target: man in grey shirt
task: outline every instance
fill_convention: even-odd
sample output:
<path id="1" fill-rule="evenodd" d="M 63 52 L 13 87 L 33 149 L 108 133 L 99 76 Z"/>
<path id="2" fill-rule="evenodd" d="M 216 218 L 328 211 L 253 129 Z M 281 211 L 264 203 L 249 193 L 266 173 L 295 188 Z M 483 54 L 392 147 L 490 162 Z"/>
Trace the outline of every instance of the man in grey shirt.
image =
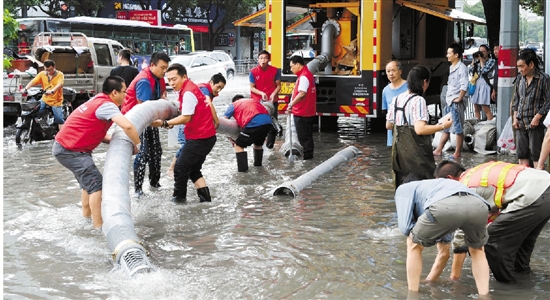
<path id="1" fill-rule="evenodd" d="M 466 92 L 468 84 L 468 69 L 461 60 L 462 54 L 462 47 L 456 43 L 452 43 L 449 47 L 446 55 L 449 62 L 451 62 L 447 86 L 446 101 L 447 106 L 443 114 L 451 114 L 452 124 L 451 128 L 445 129 L 441 137 L 439 145 L 433 153 L 435 157 L 442 155 L 442 150 L 449 139 L 451 131 L 456 134 L 456 148 L 453 157 L 456 159 L 460 157 L 464 138 L 463 132 L 465 104 L 463 102 Z"/>

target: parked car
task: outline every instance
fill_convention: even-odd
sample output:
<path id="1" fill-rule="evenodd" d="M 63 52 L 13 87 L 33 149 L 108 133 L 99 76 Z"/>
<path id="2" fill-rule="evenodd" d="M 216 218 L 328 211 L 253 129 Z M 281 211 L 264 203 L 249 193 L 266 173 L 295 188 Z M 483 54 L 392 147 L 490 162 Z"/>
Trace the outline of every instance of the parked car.
<path id="1" fill-rule="evenodd" d="M 219 50 L 213 50 L 215 51 L 203 52 L 206 54 L 220 62 L 224 67 L 225 69 L 225 73 L 221 73 L 226 75 L 226 79 L 231 79 L 234 77 L 235 73 L 235 64 L 233 60 L 225 51 Z"/>
<path id="2" fill-rule="evenodd" d="M 189 54 L 176 55 L 170 57 L 171 61 L 170 64 L 177 63 L 181 64 L 186 67 L 188 78 L 196 83 L 208 82 L 213 75 L 219 73 L 226 74 L 225 68 L 216 60 L 212 58 L 205 53 L 191 53 Z"/>

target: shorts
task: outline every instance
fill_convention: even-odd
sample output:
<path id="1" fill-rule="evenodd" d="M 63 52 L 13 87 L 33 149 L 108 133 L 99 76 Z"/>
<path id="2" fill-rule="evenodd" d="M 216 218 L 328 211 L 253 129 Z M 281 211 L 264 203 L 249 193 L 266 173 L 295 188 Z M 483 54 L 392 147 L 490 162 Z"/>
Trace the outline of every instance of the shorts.
<path id="1" fill-rule="evenodd" d="M 465 238 L 464 242 L 466 246 L 478 249 L 485 245 L 488 239 L 487 227 L 488 205 L 476 196 L 468 194 L 464 195 L 454 195 L 441 200 L 431 205 L 418 219 L 411 232 L 412 242 L 428 247 L 432 246 L 439 242 L 447 243 L 451 242 L 452 233 L 457 229 L 463 229 Z"/>
<path id="2" fill-rule="evenodd" d="M 64 124 L 63 109 L 63 107 L 61 106 L 50 106 L 52 110 L 54 117 L 54 122 L 57 124 Z M 46 107 L 47 106 L 49 106 L 42 100 L 40 100 L 40 106 L 39 115 L 41 115 Z"/>
<path id="3" fill-rule="evenodd" d="M 530 159 L 535 162 L 539 160 L 541 150 L 543 141 L 545 134 L 544 127 L 542 124 L 532 129 L 527 129 L 521 128 L 516 131 L 516 154 L 518 159 Z"/>
<path id="4" fill-rule="evenodd" d="M 257 146 L 262 146 L 265 140 L 268 133 L 273 129 L 273 125 L 271 124 L 266 124 L 258 127 L 248 128 L 245 127 L 240 133 L 235 143 L 237 146 L 244 148 L 253 144 Z"/>
<path id="5" fill-rule="evenodd" d="M 55 141 L 52 148 L 52 153 L 61 165 L 62 165 L 72 172 L 79 183 L 81 188 L 89 194 L 102 190 L 102 175 L 94 163 L 91 153 L 83 152 L 76 152 L 68 150 L 61 145 L 56 141 Z"/>
<path id="6" fill-rule="evenodd" d="M 468 248 L 465 244 L 464 237 L 464 233 L 461 229 L 457 229 L 454 234 L 452 242 L 453 253 L 466 253 L 468 252 Z"/>
<path id="7" fill-rule="evenodd" d="M 464 116 L 465 106 L 463 102 L 452 102 L 451 104 L 446 107 L 444 115 L 451 113 L 452 125 L 450 128 L 444 130 L 444 132 L 448 133 L 450 132 L 456 134 L 463 134 L 464 120 Z"/>

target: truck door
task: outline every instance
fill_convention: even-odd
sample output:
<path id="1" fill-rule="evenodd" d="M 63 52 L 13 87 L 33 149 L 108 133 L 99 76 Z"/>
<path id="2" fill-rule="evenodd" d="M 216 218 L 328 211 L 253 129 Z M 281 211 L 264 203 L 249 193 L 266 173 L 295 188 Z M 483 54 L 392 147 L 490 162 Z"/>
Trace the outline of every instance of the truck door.
<path id="1" fill-rule="evenodd" d="M 102 89 L 104 80 L 110 75 L 111 70 L 115 67 L 116 61 L 113 55 L 113 52 L 110 47 L 108 43 L 98 42 L 94 42 L 93 45 L 95 55 L 94 64 L 94 80 L 96 83 L 95 89 L 97 94 L 102 91 Z"/>

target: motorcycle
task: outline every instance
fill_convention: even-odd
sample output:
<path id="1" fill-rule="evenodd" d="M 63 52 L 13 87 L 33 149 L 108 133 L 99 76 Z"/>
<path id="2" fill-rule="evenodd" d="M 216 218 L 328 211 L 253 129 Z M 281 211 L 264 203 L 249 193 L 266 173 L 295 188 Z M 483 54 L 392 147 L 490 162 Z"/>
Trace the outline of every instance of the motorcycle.
<path id="1" fill-rule="evenodd" d="M 39 88 L 30 88 L 26 96 L 26 101 L 21 104 L 22 113 L 21 114 L 21 123 L 16 128 L 16 136 L 15 134 L 16 145 L 20 148 L 27 143 L 32 144 L 33 141 L 41 141 L 53 139 L 59 130 L 58 125 L 54 121 L 54 115 L 51 107 L 47 105 L 43 112 L 39 115 L 40 105 L 40 100 L 46 91 Z M 76 94 L 74 90 L 67 88 L 63 88 L 64 98 L 62 106 L 65 121 L 72 110 L 70 103 Z M 64 96 L 68 94 L 68 98 Z"/>

